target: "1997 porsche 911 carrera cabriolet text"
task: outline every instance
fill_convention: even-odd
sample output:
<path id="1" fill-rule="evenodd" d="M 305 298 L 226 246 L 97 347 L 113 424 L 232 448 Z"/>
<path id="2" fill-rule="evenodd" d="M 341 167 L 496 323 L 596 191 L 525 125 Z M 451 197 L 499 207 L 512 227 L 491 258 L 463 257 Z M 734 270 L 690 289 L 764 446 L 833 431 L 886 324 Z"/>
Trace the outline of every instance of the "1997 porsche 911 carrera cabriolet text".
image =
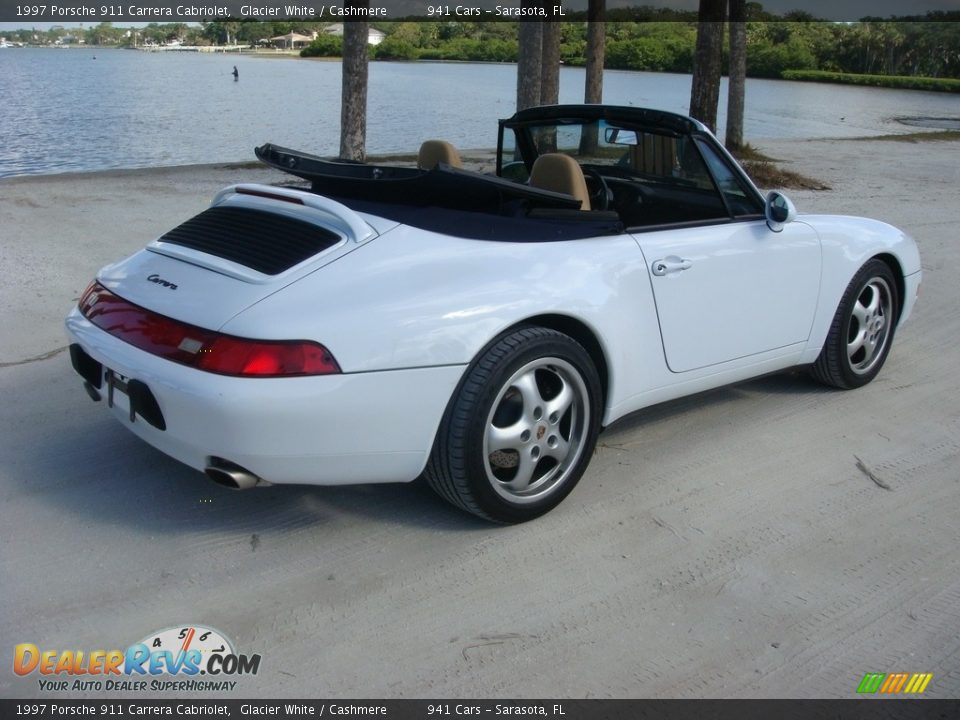
<path id="1" fill-rule="evenodd" d="M 274 483 L 334 484 L 411 481 L 422 475 L 439 494 L 464 510 L 500 522 L 526 521 L 552 509 L 573 489 L 588 465 L 601 427 L 646 406 L 759 375 L 801 366 L 832 387 L 855 388 L 872 381 L 888 355 L 896 328 L 911 312 L 922 276 L 918 249 L 909 236 L 884 223 L 861 218 L 798 215 L 788 198 L 774 191 L 765 198 L 706 128 L 690 118 L 658 111 L 608 106 L 555 106 L 524 110 L 499 124 L 496 176 L 463 170 L 456 149 L 441 140 L 424 142 L 417 169 L 335 162 L 268 144 L 256 149 L 259 159 L 305 180 L 302 189 L 240 184 L 219 192 L 210 206 L 132 256 L 101 270 L 66 320 L 72 361 L 92 398 L 105 400 L 119 420 L 144 440 L 222 484 L 237 488 Z"/>

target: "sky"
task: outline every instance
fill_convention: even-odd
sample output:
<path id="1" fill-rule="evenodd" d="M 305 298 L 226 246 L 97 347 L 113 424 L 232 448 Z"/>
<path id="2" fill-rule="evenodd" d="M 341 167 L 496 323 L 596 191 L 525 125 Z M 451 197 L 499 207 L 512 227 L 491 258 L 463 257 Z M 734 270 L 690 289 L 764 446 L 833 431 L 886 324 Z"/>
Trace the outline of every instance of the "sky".
<path id="1" fill-rule="evenodd" d="M 760 0 L 768 12 L 780 13 L 798 9 L 828 20 L 843 21 L 855 20 L 865 16 L 886 17 L 893 15 L 923 14 L 929 11 L 960 11 L 960 0 Z M 372 0 L 371 5 L 385 7 L 394 17 L 406 14 L 425 14 L 426 6 L 435 2 L 439 4 L 442 0 Z M 698 0 L 607 0 L 607 8 L 649 5 L 649 6 L 693 10 L 698 7 Z M 0 31 L 32 27 L 44 30 L 58 24 L 68 27 L 78 27 L 77 23 L 37 22 L 0 22 Z M 501 4 L 512 5 L 520 4 L 515 0 L 452 0 L 453 5 L 460 4 L 481 6 Z M 570 10 L 586 9 L 586 0 L 561 0 L 564 7 Z M 4 16 L 9 17 L 14 8 L 6 0 L 0 0 Z M 142 22 L 121 22 L 115 24 L 123 27 L 142 26 L 146 24 Z M 284 0 L 268 0 L 262 4 L 280 5 Z M 311 4 L 319 6 L 327 3 L 322 0 L 306 0 Z M 213 2 L 198 2 L 195 4 L 216 4 Z M 86 22 L 85 27 L 96 24 Z M 133 4 L 144 5 L 142 1 Z M 63 5 L 74 4 L 66 1 Z M 342 5 L 342 0 L 334 3 Z"/>

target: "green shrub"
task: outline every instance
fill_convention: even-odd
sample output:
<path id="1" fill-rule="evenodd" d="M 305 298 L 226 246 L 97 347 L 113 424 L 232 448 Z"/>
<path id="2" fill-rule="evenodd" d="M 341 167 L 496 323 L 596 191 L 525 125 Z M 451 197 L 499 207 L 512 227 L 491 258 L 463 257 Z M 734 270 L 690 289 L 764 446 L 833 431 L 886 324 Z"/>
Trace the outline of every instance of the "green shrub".
<path id="1" fill-rule="evenodd" d="M 586 48 L 586 42 L 582 40 L 574 40 L 570 42 L 566 42 L 561 44 L 560 56 L 563 63 L 569 66 L 583 66 L 586 62 L 585 56 Z"/>
<path id="2" fill-rule="evenodd" d="M 654 37 L 637 37 L 632 39 L 617 40 L 607 43 L 605 67 L 613 69 L 620 69 L 644 71 L 665 71 L 680 72 L 689 71 L 692 66 L 693 46 L 681 38 L 669 38 L 665 41 Z"/>
<path id="3" fill-rule="evenodd" d="M 774 44 L 766 42 L 748 44 L 747 53 L 747 73 L 753 77 L 780 78 L 786 70 L 804 70 L 816 68 L 816 59 L 810 49 L 797 38 L 792 38 L 786 42 Z"/>
<path id="4" fill-rule="evenodd" d="M 341 36 L 322 33 L 300 52 L 301 57 L 342 57 L 343 41 Z"/>
<path id="5" fill-rule="evenodd" d="M 377 59 L 400 60 L 416 60 L 419 56 L 418 49 L 410 42 L 404 39 L 391 36 L 385 39 L 378 45 L 374 48 L 374 57 Z"/>
<path id="6" fill-rule="evenodd" d="M 433 47 L 423 48 L 419 51 L 419 58 L 423 60 L 453 60 L 483 62 L 512 62 L 517 60 L 517 42 L 512 40 L 490 39 L 455 38 L 455 39 L 441 41 Z"/>
<path id="7" fill-rule="evenodd" d="M 881 87 L 901 89 L 913 89 L 944 92 L 960 92 L 960 79 L 946 78 L 935 78 L 919 76 L 889 76 L 792 69 L 782 72 L 783 79 L 791 80 L 834 83 Z"/>

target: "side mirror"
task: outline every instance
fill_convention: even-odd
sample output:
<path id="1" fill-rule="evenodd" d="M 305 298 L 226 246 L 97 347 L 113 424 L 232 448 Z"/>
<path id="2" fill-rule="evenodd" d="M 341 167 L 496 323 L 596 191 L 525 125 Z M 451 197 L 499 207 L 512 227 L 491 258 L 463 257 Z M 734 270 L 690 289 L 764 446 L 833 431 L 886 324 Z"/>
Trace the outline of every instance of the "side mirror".
<path id="1" fill-rule="evenodd" d="M 795 206 L 786 196 L 779 192 L 775 191 L 771 191 L 767 196 L 765 204 L 765 214 L 767 224 L 771 231 L 776 232 L 782 231 L 785 224 L 793 221 L 797 215 Z"/>

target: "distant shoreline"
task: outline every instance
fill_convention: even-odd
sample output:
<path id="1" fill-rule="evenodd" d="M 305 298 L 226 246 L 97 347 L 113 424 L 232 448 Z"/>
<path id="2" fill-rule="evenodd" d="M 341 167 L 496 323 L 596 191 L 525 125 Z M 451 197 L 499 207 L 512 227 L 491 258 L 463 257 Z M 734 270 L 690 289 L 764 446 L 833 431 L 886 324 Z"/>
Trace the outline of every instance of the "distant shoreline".
<path id="1" fill-rule="evenodd" d="M 31 44 L 17 47 L 11 46 L 4 49 L 21 50 L 53 49 L 62 50 L 129 50 L 143 52 L 190 52 L 214 54 L 228 54 L 300 57 L 299 50 L 271 49 L 256 49 L 245 46 L 241 47 L 221 46 L 139 46 L 95 45 L 88 44 L 38 45 Z"/>
<path id="2" fill-rule="evenodd" d="M 0 184 L 27 184 L 33 182 L 73 182 L 88 179 L 116 179 L 153 176 L 158 178 L 167 175 L 204 173 L 215 174 L 225 171 L 262 171 L 276 174 L 289 180 L 299 182 L 295 176 L 273 169 L 256 159 L 223 162 L 171 165 L 160 165 L 94 170 L 83 170 L 41 174 L 25 174 L 0 177 Z M 462 149 L 461 153 L 465 168 L 485 172 L 490 170 L 494 161 L 495 149 Z M 416 153 L 375 153 L 368 155 L 368 162 L 389 165 L 408 165 L 412 167 L 416 165 Z"/>
<path id="3" fill-rule="evenodd" d="M 811 82 L 846 85 L 868 88 L 911 90 L 945 93 L 960 93 L 960 79 L 919 76 L 874 75 L 808 70 L 786 70 L 780 78 L 747 76 L 751 79 L 779 80 L 797 82 Z M 341 62 L 343 58 L 335 56 L 318 56 L 302 57 L 299 50 L 254 48 L 237 46 L 177 46 L 135 47 L 107 45 L 28 45 L 12 49 L 127 50 L 155 53 L 178 53 L 219 54 L 270 59 L 282 58 L 326 62 Z M 515 61 L 456 59 L 385 59 L 371 58 L 371 62 L 396 63 L 417 63 L 517 65 Z M 689 74 L 663 70 L 637 70 L 625 68 L 605 68 L 605 71 L 648 73 Z M 583 67 L 578 64 L 569 67 Z"/>
<path id="4" fill-rule="evenodd" d="M 172 58 L 86 47 L 69 52 L 0 53 L 0 67 L 16 70 L 0 88 L 6 121 L 1 130 L 0 176 L 15 177 L 254 161 L 253 148 L 267 141 L 319 155 L 335 155 L 339 148 L 341 73 L 337 60 L 312 63 L 264 63 L 245 59 L 291 57 L 277 52 L 214 57 L 183 52 Z M 380 62 L 371 65 L 367 149 L 370 154 L 414 153 L 424 139 L 439 136 L 464 149 L 496 144 L 496 119 L 510 116 L 515 108 L 516 65 L 421 61 L 416 63 Z M 770 139 L 862 137 L 930 129 L 949 129 L 960 116 L 953 95 L 853 88 L 749 79 L 745 137 L 756 145 Z M 689 102 L 690 75 L 616 70 L 605 73 L 605 98 L 608 104 L 646 106 L 683 114 Z M 583 70 L 562 70 L 561 103 L 579 103 L 582 98 Z M 50 87 L 46 94 L 32 91 L 42 76 Z M 894 120 L 908 114 L 919 127 L 907 127 Z M 239 83 L 231 75 L 232 65 L 238 66 Z"/>
<path id="5" fill-rule="evenodd" d="M 291 182 L 300 182 L 295 176 L 273 169 L 257 160 L 237 160 L 239 161 L 172 165 L 160 165 L 38 174 L 25 174 L 0 177 L 0 185 L 16 185 L 36 183 L 69 183 L 93 179 L 111 180 L 115 179 L 150 178 L 158 179 L 167 176 L 180 176 L 215 175 L 227 172 L 246 171 L 270 173 Z M 766 144 L 776 155 L 776 147 L 784 142 L 795 143 L 811 142 L 832 144 L 842 143 L 886 142 L 893 141 L 906 143 L 949 142 L 960 142 L 960 131 L 929 130 L 911 133 L 855 137 L 792 138 L 788 139 L 752 141 L 751 145 L 761 150 Z M 461 151 L 465 169 L 483 172 L 491 172 L 495 157 L 495 149 L 466 149 Z M 416 155 L 411 153 L 372 153 L 366 158 L 369 163 L 416 166 Z"/>
<path id="6" fill-rule="evenodd" d="M 171 165 L 160 165 L 92 170 L 83 170 L 40 174 L 42 173 L 14 175 L 0 177 L 0 184 L 25 184 L 35 182 L 72 182 L 87 179 L 116 179 L 135 176 L 161 176 L 167 174 L 176 174 L 192 172 L 215 172 L 223 170 L 244 170 L 269 169 L 266 165 L 256 160 L 248 161 Z"/>
<path id="7" fill-rule="evenodd" d="M 152 165 L 42 173 L 28 173 L 0 176 L 0 185 L 54 182 L 72 182 L 88 179 L 113 179 L 184 174 L 189 173 L 218 173 L 224 171 L 268 171 L 280 174 L 280 170 L 273 170 L 257 159 L 218 162 L 168 165 Z M 786 142 L 862 143 L 875 141 L 884 142 L 892 141 L 908 143 L 929 142 L 960 142 L 960 130 L 944 130 L 930 129 L 910 133 L 849 137 L 822 137 L 755 140 L 749 143 L 756 148 Z M 496 149 L 460 149 L 465 169 L 481 172 L 493 172 Z M 367 156 L 367 163 L 415 167 L 416 163 L 416 153 L 372 153 Z M 295 175 L 282 173 L 282 177 L 295 182 Z M 328 159 L 335 159 L 334 155 L 323 155 Z"/>

